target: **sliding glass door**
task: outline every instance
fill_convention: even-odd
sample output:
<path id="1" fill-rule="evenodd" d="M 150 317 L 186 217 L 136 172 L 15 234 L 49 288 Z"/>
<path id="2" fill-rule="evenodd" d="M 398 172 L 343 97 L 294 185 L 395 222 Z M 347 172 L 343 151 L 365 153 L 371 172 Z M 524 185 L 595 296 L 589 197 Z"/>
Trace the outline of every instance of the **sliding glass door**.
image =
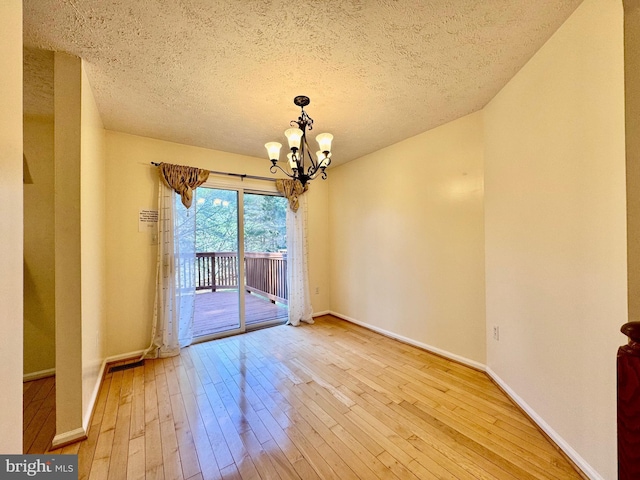
<path id="1" fill-rule="evenodd" d="M 195 191 L 196 219 L 196 254 L 197 258 L 196 285 L 197 290 L 194 323 L 194 337 L 201 341 L 243 332 L 249 329 L 283 323 L 287 317 L 286 266 L 286 200 L 270 192 L 248 191 L 243 188 L 221 187 L 206 184 Z"/>
<path id="2" fill-rule="evenodd" d="M 245 274 L 245 290 L 250 294 L 245 296 L 246 301 L 245 308 L 247 329 L 285 322 L 288 317 L 286 279 L 286 214 L 287 202 L 285 198 L 279 196 L 246 192 L 244 196 L 244 214 Z"/>

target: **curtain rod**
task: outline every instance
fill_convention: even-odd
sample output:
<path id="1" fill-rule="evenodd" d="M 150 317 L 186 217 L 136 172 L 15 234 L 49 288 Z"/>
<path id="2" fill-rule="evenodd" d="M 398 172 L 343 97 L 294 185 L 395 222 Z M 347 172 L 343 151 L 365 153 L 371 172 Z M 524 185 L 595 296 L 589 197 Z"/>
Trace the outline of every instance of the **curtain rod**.
<path id="1" fill-rule="evenodd" d="M 246 178 L 250 179 L 254 179 L 274 182 L 278 179 L 271 177 L 266 177 L 243 174 L 240 174 L 228 172 L 223 172 L 210 170 L 209 172 L 212 174 L 232 176 L 239 177 L 243 180 Z M 162 163 L 153 162 L 149 162 L 155 166 L 160 166 Z"/>

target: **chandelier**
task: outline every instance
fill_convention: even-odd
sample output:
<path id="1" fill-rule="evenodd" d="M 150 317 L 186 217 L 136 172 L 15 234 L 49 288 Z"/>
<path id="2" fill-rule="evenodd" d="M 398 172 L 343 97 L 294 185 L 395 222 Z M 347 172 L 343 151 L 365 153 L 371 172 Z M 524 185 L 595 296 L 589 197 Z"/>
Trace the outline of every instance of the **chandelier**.
<path id="1" fill-rule="evenodd" d="M 303 186 L 309 181 L 320 175 L 323 179 L 327 178 L 325 170 L 331 163 L 331 143 L 334 136 L 326 132 L 315 136 L 319 146 L 315 161 L 309 150 L 305 131 L 313 129 L 313 119 L 305 112 L 304 107 L 310 104 L 310 99 L 305 96 L 296 96 L 293 103 L 301 108 L 301 113 L 298 119 L 290 122 L 291 128 L 287 129 L 284 133 L 287 138 L 291 152 L 287 155 L 290 172 L 277 165 L 282 145 L 277 142 L 270 142 L 265 144 L 271 164 L 270 171 L 275 174 L 278 168 L 289 177 L 300 181 Z"/>

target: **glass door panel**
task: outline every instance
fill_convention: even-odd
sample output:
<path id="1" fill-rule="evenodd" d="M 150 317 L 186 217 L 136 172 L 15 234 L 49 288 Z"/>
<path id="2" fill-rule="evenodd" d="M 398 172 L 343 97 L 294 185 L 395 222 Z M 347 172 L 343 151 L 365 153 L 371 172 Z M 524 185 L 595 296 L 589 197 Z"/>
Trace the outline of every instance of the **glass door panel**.
<path id="1" fill-rule="evenodd" d="M 194 322 L 194 337 L 212 337 L 244 331 L 244 324 L 241 312 L 240 292 L 243 285 L 239 248 L 239 192 L 234 190 L 201 187 L 195 190 L 196 222 L 196 296 Z"/>
<path id="2" fill-rule="evenodd" d="M 245 284 L 245 320 L 247 329 L 263 327 L 269 325 L 285 322 L 288 316 L 286 274 L 286 215 L 287 201 L 284 197 L 260 193 L 248 193 L 244 192 L 244 216 Z"/>

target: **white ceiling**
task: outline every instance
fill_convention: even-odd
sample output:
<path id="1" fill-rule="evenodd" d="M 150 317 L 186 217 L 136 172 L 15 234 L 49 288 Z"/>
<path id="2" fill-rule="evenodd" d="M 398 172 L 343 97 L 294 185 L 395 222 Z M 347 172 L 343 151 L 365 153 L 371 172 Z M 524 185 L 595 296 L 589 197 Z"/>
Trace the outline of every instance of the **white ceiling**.
<path id="1" fill-rule="evenodd" d="M 311 104 L 305 109 L 315 121 L 313 134 L 328 131 L 334 134 L 333 165 L 348 161 L 483 108 L 572 13 L 582 0 L 301 0 L 294 2 L 279 0 L 24 0 L 24 41 L 26 47 L 68 52 L 83 58 L 105 128 L 180 143 L 266 158 L 265 141 L 286 142 L 282 133 L 299 112 L 292 99 L 299 94 L 311 97 Z M 42 87 L 25 93 L 25 105 L 45 110 L 52 87 L 46 85 L 46 74 L 36 74 L 39 67 L 52 64 L 51 56 L 31 52 L 24 58 Z"/>

